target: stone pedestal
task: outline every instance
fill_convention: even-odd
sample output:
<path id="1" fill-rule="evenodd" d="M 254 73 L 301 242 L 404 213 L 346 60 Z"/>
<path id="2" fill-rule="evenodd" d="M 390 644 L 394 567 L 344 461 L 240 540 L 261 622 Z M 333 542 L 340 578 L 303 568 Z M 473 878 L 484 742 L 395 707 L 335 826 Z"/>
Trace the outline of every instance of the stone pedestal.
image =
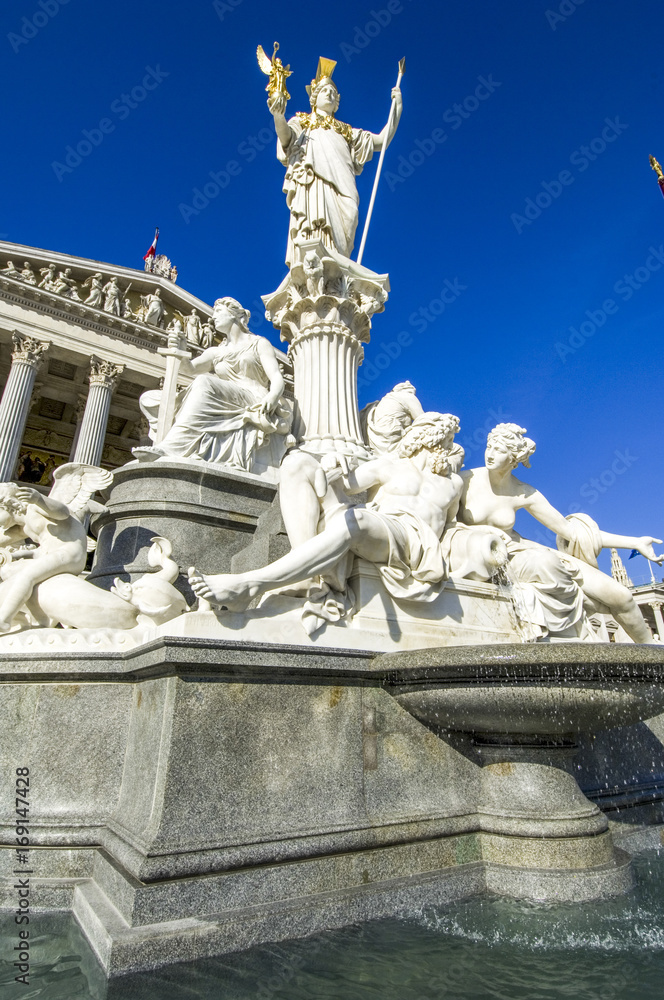
<path id="1" fill-rule="evenodd" d="M 408 693 L 447 690 L 452 694 L 438 702 L 443 714 L 461 688 L 486 695 L 487 713 L 498 689 L 509 695 L 525 730 L 534 723 L 519 693 L 536 686 L 550 692 L 554 727 L 560 727 L 584 690 L 606 725 L 605 687 L 622 715 L 634 717 L 663 705 L 664 651 L 656 647 L 585 647 L 582 677 L 576 645 L 452 648 L 386 655 L 279 644 L 160 635 L 126 651 L 101 649 L 98 636 L 47 628 L 44 649 L 0 650 L 0 762 L 6 773 L 28 766 L 31 779 L 31 908 L 71 909 L 109 975 L 224 953 L 371 919 L 412 913 L 487 890 L 534 899 L 582 901 L 624 891 L 631 885 L 629 857 L 614 848 L 603 816 L 583 798 L 570 774 L 524 759 L 486 765 L 480 755 L 501 744 L 494 725 L 480 751 L 434 728 Z M 0 907 L 15 909 L 15 792 L 7 782 L 0 798 Z M 524 739 L 513 742 L 518 754 L 530 755 Z M 531 740 L 539 761 L 545 741 Z"/>
<path id="2" fill-rule="evenodd" d="M 30 337 L 24 337 L 15 332 L 13 338 L 12 363 L 0 405 L 0 482 L 10 481 L 13 476 L 29 411 L 31 398 L 38 370 L 44 359 L 50 345 Z"/>
<path id="3" fill-rule="evenodd" d="M 363 344 L 370 342 L 371 316 L 383 309 L 389 289 L 389 276 L 375 274 L 315 240 L 301 243 L 296 249 L 296 259 L 289 273 L 275 293 L 263 297 L 267 316 L 281 332 L 281 337 L 289 343 L 289 355 L 293 364 L 296 407 L 293 432 L 301 448 L 317 456 L 334 452 L 359 460 L 369 457 L 361 433 L 357 396 L 357 372 L 363 358 Z"/>
<path id="4" fill-rule="evenodd" d="M 120 366 L 93 356 L 91 360 L 89 382 L 90 386 L 74 453 L 73 461 L 99 466 L 101 462 L 113 391 L 121 374 L 124 370 L 124 365 Z"/>
<path id="5" fill-rule="evenodd" d="M 203 572 L 230 572 L 232 557 L 250 544 L 260 516 L 269 509 L 276 495 L 276 485 L 248 472 L 225 469 L 205 463 L 161 461 L 151 463 L 132 462 L 115 472 L 113 484 L 105 500 L 109 512 L 93 519 L 92 528 L 98 539 L 94 563 L 89 579 L 97 585 L 109 590 L 115 577 L 132 580 L 151 569 L 146 558 L 154 535 L 166 537 L 173 545 L 173 558 L 180 564 L 181 574 L 176 584 L 191 605 L 195 599 L 186 577 L 188 567 L 194 565 Z"/>

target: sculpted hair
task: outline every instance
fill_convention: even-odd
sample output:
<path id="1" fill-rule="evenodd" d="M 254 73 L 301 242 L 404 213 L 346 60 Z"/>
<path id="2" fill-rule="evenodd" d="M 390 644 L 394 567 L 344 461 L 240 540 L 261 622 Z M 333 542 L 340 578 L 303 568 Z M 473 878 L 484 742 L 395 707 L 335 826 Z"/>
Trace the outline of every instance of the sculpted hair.
<path id="1" fill-rule="evenodd" d="M 427 451 L 433 456 L 432 471 L 439 475 L 446 475 L 455 468 L 458 462 L 450 463 L 450 456 L 454 448 L 452 438 L 460 429 L 459 419 L 451 414 L 431 412 L 426 412 L 415 419 L 400 441 L 397 452 L 400 457 L 413 457 L 423 450 Z"/>
<path id="2" fill-rule="evenodd" d="M 313 110 L 316 104 L 317 97 L 323 87 L 331 83 L 334 87 L 337 95 L 335 105 L 334 112 L 338 111 L 340 96 L 335 84 L 329 77 L 324 77 L 311 89 L 310 100 L 310 104 Z"/>
<path id="3" fill-rule="evenodd" d="M 227 296 L 215 300 L 214 307 L 220 304 L 224 305 L 242 327 L 245 332 L 249 332 L 248 325 L 251 315 L 250 311 L 244 308 L 236 299 Z"/>
<path id="4" fill-rule="evenodd" d="M 488 433 L 487 444 L 494 442 L 499 443 L 506 449 L 512 458 L 515 467 L 522 463 L 526 468 L 530 468 L 530 458 L 535 451 L 536 445 L 533 440 L 525 436 L 527 430 L 514 423 L 499 423 Z"/>
<path id="5" fill-rule="evenodd" d="M 0 484 L 0 508 L 7 510 L 11 514 L 24 514 L 27 508 L 27 504 L 16 499 L 16 494 L 19 488 L 15 483 L 6 482 Z"/>

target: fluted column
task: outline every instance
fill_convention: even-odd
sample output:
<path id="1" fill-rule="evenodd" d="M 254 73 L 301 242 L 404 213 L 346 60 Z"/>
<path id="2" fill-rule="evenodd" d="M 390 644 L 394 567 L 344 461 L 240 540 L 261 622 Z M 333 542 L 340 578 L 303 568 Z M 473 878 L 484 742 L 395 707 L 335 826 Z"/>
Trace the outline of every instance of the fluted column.
<path id="1" fill-rule="evenodd" d="M 5 482 L 10 480 L 13 476 L 28 415 L 37 372 L 51 344 L 13 332 L 12 364 L 0 405 L 0 481 Z"/>
<path id="2" fill-rule="evenodd" d="M 654 602 L 649 602 L 650 606 L 653 610 L 657 627 L 657 631 L 660 639 L 664 639 L 664 618 L 662 612 L 663 602 L 656 601 Z"/>
<path id="3" fill-rule="evenodd" d="M 331 451 L 343 453 L 347 451 L 360 454 L 365 448 L 362 438 L 357 400 L 357 371 L 363 356 L 363 348 L 358 338 L 342 324 L 324 323 L 309 326 L 291 342 L 290 354 L 293 362 L 296 408 L 293 433 L 302 446 L 316 453 Z"/>
<path id="4" fill-rule="evenodd" d="M 112 394 L 125 367 L 92 356 L 90 364 L 90 387 L 79 433 L 73 460 L 79 462 L 98 466 L 101 462 L 111 402 Z"/>
<path id="5" fill-rule="evenodd" d="M 275 292 L 263 297 L 267 317 L 280 331 L 282 339 L 289 343 L 289 356 L 293 363 L 295 407 L 293 432 L 299 447 L 319 457 L 327 453 L 334 453 L 361 461 L 369 457 L 361 428 L 357 393 L 358 369 L 364 357 L 364 346 L 370 341 L 371 317 L 384 308 L 389 288 L 388 276 L 374 273 L 332 251 L 316 239 L 298 245 L 290 272 Z"/>

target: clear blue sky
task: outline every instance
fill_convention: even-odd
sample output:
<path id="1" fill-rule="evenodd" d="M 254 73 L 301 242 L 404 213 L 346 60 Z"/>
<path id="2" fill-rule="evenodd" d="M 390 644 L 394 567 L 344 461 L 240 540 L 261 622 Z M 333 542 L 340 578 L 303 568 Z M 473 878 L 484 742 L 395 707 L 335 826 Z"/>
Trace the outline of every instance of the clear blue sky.
<path id="1" fill-rule="evenodd" d="M 340 120 L 378 132 L 386 119 L 399 57 L 407 56 L 403 121 L 388 153 L 364 260 L 367 266 L 390 273 L 393 292 L 384 314 L 376 317 L 360 399 L 362 405 L 409 377 L 426 407 L 459 414 L 470 466 L 481 463 L 484 428 L 503 418 L 521 423 L 538 443 L 532 469 L 523 474 L 561 510 L 585 509 L 607 530 L 664 536 L 662 494 L 662 325 L 664 317 L 664 203 L 647 158 L 650 152 L 664 160 L 664 13 L 660 0 L 475 0 L 308 3 L 275 4 L 260 0 L 163 0 L 159 3 L 23 0 L 2 6 L 1 24 L 4 149 L 0 230 L 9 240 L 137 267 L 159 224 L 161 249 L 178 265 L 181 284 L 206 301 L 230 293 L 253 309 L 255 331 L 277 338 L 258 310 L 259 295 L 274 290 L 282 278 L 288 216 L 281 190 L 283 171 L 265 131 L 271 123 L 254 51 L 259 41 L 270 54 L 275 38 L 292 69 L 290 113 L 308 108 L 305 90 L 321 54 L 339 60 L 335 75 L 341 94 Z M 192 198 L 218 172 L 227 185 L 205 204 Z M 79 164 L 66 153 L 85 139 L 85 129 L 97 143 Z M 375 161 L 358 180 L 365 209 L 374 175 Z M 628 564 L 637 578 L 647 566 L 639 557 Z M 521 522 L 523 532 L 537 538 L 538 525 Z"/>

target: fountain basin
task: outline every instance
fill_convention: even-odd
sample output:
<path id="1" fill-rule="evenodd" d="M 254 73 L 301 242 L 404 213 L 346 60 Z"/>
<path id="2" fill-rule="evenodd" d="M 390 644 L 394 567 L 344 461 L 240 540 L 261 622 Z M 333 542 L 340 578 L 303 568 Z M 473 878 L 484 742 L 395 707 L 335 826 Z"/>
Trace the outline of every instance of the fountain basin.
<path id="1" fill-rule="evenodd" d="M 380 666 L 388 670 L 386 686 L 402 707 L 436 732 L 458 731 L 482 737 L 492 735 L 568 738 L 572 743 L 575 734 L 595 732 L 639 722 L 664 712 L 664 648 L 657 646 L 598 644 L 567 642 L 473 647 L 455 647 L 386 654 L 380 658 Z"/>
<path id="2" fill-rule="evenodd" d="M 606 817 L 583 793 L 570 770 L 578 736 L 640 722 L 664 711 L 664 649 L 657 646 L 598 644 L 568 642 L 436 649 L 382 655 L 379 665 L 387 671 L 385 685 L 397 702 L 416 719 L 482 766 L 477 811 L 490 887 L 509 894 L 544 898 L 543 878 L 555 881 L 563 870 L 575 873 L 598 894 L 626 891 L 632 884 L 626 857 L 614 848 Z"/>

